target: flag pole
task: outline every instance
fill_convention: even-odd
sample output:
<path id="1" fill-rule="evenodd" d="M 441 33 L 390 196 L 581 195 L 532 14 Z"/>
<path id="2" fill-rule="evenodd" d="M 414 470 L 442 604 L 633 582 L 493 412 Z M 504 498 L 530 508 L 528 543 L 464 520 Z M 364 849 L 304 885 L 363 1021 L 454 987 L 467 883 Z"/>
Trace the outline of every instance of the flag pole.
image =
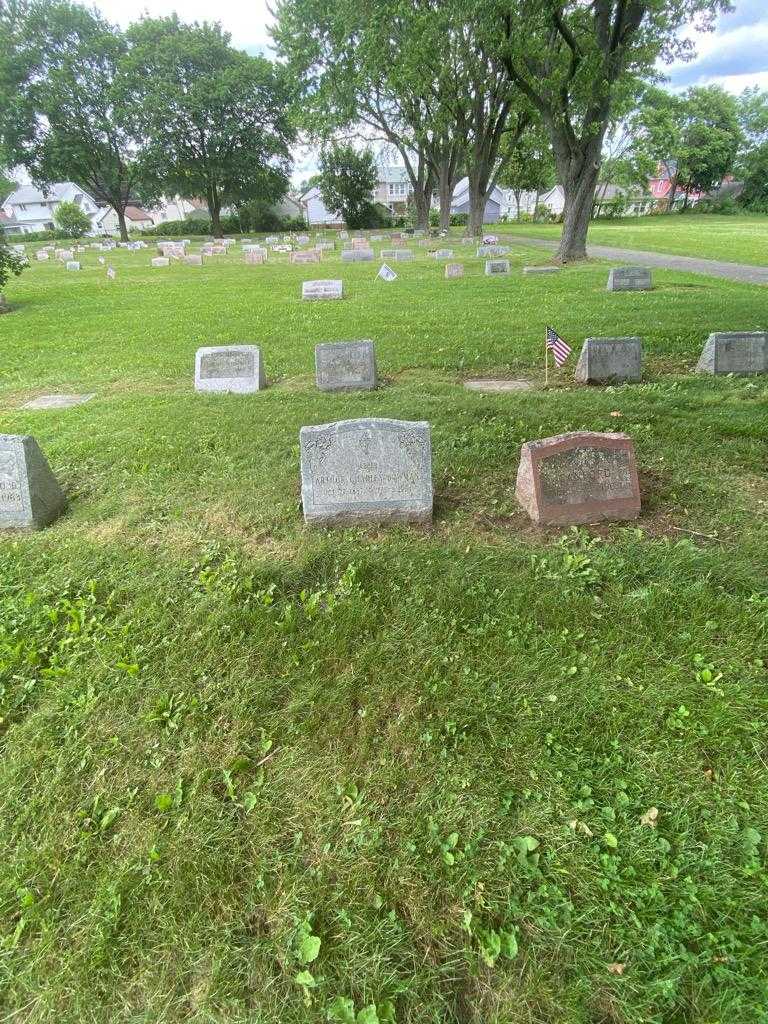
<path id="1" fill-rule="evenodd" d="M 545 326 L 545 377 L 544 386 L 548 388 L 548 357 L 549 349 L 547 343 L 547 331 Z"/>

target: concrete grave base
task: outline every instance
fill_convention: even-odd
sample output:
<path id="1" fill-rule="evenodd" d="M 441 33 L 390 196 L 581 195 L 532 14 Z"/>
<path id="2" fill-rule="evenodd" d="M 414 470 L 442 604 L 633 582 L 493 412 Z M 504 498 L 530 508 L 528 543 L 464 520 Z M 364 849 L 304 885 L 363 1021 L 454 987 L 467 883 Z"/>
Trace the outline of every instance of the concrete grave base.
<path id="1" fill-rule="evenodd" d="M 486 393 L 497 393 L 516 392 L 532 390 L 534 385 L 525 380 L 468 380 L 464 382 L 464 388 L 471 391 Z"/>
<path id="2" fill-rule="evenodd" d="M 95 393 L 89 393 L 85 394 L 65 394 L 43 395 L 29 401 L 21 406 L 22 409 L 31 410 L 62 409 L 66 409 L 83 404 L 95 397 Z"/>

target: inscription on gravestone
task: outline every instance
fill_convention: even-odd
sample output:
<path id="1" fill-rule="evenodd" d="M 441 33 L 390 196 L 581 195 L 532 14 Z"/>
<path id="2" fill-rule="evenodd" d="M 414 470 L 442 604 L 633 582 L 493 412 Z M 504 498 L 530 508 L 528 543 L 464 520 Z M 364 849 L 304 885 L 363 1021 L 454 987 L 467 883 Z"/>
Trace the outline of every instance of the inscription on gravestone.
<path id="1" fill-rule="evenodd" d="M 697 367 L 697 372 L 713 374 L 727 374 L 748 375 L 768 372 L 768 333 L 759 332 L 710 333 L 703 349 Z"/>
<path id="2" fill-rule="evenodd" d="M 341 299 L 343 294 L 343 288 L 342 281 L 338 279 L 330 279 L 326 280 L 315 280 L 302 282 L 302 299 L 307 300 Z"/>
<path id="3" fill-rule="evenodd" d="M 374 344 L 372 340 L 326 343 L 315 346 L 316 381 L 318 388 L 323 391 L 364 390 L 376 389 L 377 383 Z"/>
<path id="4" fill-rule="evenodd" d="M 305 521 L 312 524 L 341 525 L 359 522 L 427 522 L 431 521 L 433 500 L 429 423 L 370 418 L 300 428 L 302 496 Z"/>
<path id="5" fill-rule="evenodd" d="M 525 443 L 522 447 L 516 487 L 516 498 L 536 523 L 561 525 L 599 522 L 603 520 L 626 520 L 636 518 L 640 512 L 640 495 L 633 443 L 625 434 L 606 434 L 586 431 L 571 433 Z"/>
<path id="6" fill-rule="evenodd" d="M 488 275 L 509 274 L 510 268 L 510 264 L 508 260 L 487 260 L 485 263 L 485 274 Z"/>
<path id="7" fill-rule="evenodd" d="M 648 268 L 638 267 L 619 267 L 610 270 L 607 286 L 607 291 L 624 291 L 651 290 L 652 286 L 651 273 Z"/>
<path id="8" fill-rule="evenodd" d="M 585 383 L 610 383 L 637 382 L 641 381 L 642 342 L 639 337 L 620 337 L 618 338 L 587 338 L 583 345 L 575 371 L 575 380 Z"/>
<path id="9" fill-rule="evenodd" d="M 196 351 L 195 390 L 200 391 L 251 393 L 262 389 L 266 386 L 263 367 L 259 347 L 252 345 L 202 347 Z"/>
<path id="10" fill-rule="evenodd" d="M 40 529 L 55 520 L 65 508 L 66 502 L 64 495 L 36 441 L 30 436 L 0 434 L 0 529 L 19 528 Z"/>
<path id="11" fill-rule="evenodd" d="M 462 277 L 464 274 L 464 268 L 463 264 L 453 263 L 448 263 L 445 267 L 445 278 L 448 279 Z"/>

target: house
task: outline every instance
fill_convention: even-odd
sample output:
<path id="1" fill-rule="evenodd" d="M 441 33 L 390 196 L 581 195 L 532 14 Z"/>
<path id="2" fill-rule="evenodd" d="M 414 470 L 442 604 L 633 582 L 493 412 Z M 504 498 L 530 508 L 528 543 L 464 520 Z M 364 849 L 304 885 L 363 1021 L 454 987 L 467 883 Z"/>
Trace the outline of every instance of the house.
<path id="1" fill-rule="evenodd" d="M 656 202 L 656 206 L 663 209 L 668 207 L 674 185 L 675 193 L 673 204 L 676 207 L 685 205 L 690 206 L 695 205 L 702 197 L 702 193 L 697 191 L 689 193 L 687 199 L 684 191 L 679 189 L 676 182 L 677 172 L 677 161 L 673 160 L 659 161 L 656 170 L 656 174 L 647 182 L 650 192 Z"/>
<path id="2" fill-rule="evenodd" d="M 329 226 L 343 224 L 343 219 L 340 213 L 333 213 L 326 208 L 322 200 L 319 187 L 315 185 L 308 189 L 301 197 L 304 214 L 308 225 Z"/>
<path id="3" fill-rule="evenodd" d="M 92 218 L 100 211 L 98 205 L 92 196 L 73 182 L 53 183 L 45 189 L 39 189 L 32 185 L 25 185 L 13 191 L 2 204 L 2 210 L 14 222 L 13 231 L 22 234 L 55 230 L 54 216 L 56 208 L 63 202 L 73 202 Z"/>
<path id="4" fill-rule="evenodd" d="M 601 208 L 608 207 L 617 202 L 619 196 L 625 196 L 626 204 L 623 212 L 627 215 L 639 215 L 647 211 L 651 201 L 649 197 L 641 193 L 631 192 L 622 186 L 609 183 L 599 183 L 595 190 L 593 215 L 599 215 Z M 552 215 L 559 216 L 563 214 L 565 206 L 565 196 L 563 187 L 559 184 L 540 196 L 539 205 L 547 207 Z"/>
<path id="5" fill-rule="evenodd" d="M 379 178 L 372 197 L 373 202 L 386 207 L 393 214 L 406 214 L 408 201 L 414 190 L 407 172 L 404 166 L 392 165 L 380 165 L 378 169 Z"/>
<path id="6" fill-rule="evenodd" d="M 203 200 L 195 198 L 189 199 L 177 196 L 170 198 L 162 197 L 159 203 L 148 211 L 150 217 L 154 225 L 170 222 L 182 221 L 191 218 L 208 216 L 207 204 Z"/>
<path id="7" fill-rule="evenodd" d="M 470 214 L 469 192 L 469 179 L 465 177 L 459 181 L 454 190 L 450 211 L 452 215 Z M 500 221 L 502 213 L 502 206 L 504 202 L 504 193 L 498 186 L 494 186 L 486 201 L 483 223 L 496 223 Z"/>
<path id="8" fill-rule="evenodd" d="M 283 199 L 273 205 L 272 208 L 279 217 L 292 220 L 300 220 L 304 221 L 306 218 L 306 210 L 301 198 L 295 198 L 287 194 Z"/>
<path id="9" fill-rule="evenodd" d="M 502 194 L 501 213 L 502 219 L 513 220 L 518 217 L 518 198 L 513 189 L 501 189 Z M 533 191 L 522 191 L 519 196 L 519 201 L 520 205 L 519 210 L 520 214 L 533 215 L 537 204 L 540 200 L 540 194 Z"/>
<path id="10" fill-rule="evenodd" d="M 110 207 L 105 207 L 98 212 L 93 221 L 95 232 L 99 234 L 114 235 L 119 233 L 119 222 L 116 212 Z M 126 225 L 129 231 L 137 231 L 146 230 L 153 227 L 154 223 L 150 214 L 139 207 L 130 204 L 125 210 Z"/>
<path id="11" fill-rule="evenodd" d="M 11 234 L 15 233 L 19 230 L 15 218 L 11 217 L 0 208 L 0 234 Z"/>

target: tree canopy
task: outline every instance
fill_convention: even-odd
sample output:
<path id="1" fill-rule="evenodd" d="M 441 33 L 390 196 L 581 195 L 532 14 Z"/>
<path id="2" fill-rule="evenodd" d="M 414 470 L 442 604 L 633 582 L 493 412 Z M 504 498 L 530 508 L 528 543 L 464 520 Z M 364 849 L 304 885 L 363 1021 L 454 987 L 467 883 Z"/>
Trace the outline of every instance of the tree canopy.
<path id="1" fill-rule="evenodd" d="M 369 150 L 359 152 L 349 145 L 332 144 L 324 151 L 321 158 L 319 188 L 323 202 L 329 211 L 342 214 L 345 223 L 351 228 L 370 226 L 374 209 L 371 196 L 377 182 L 377 173 L 372 154 Z"/>

